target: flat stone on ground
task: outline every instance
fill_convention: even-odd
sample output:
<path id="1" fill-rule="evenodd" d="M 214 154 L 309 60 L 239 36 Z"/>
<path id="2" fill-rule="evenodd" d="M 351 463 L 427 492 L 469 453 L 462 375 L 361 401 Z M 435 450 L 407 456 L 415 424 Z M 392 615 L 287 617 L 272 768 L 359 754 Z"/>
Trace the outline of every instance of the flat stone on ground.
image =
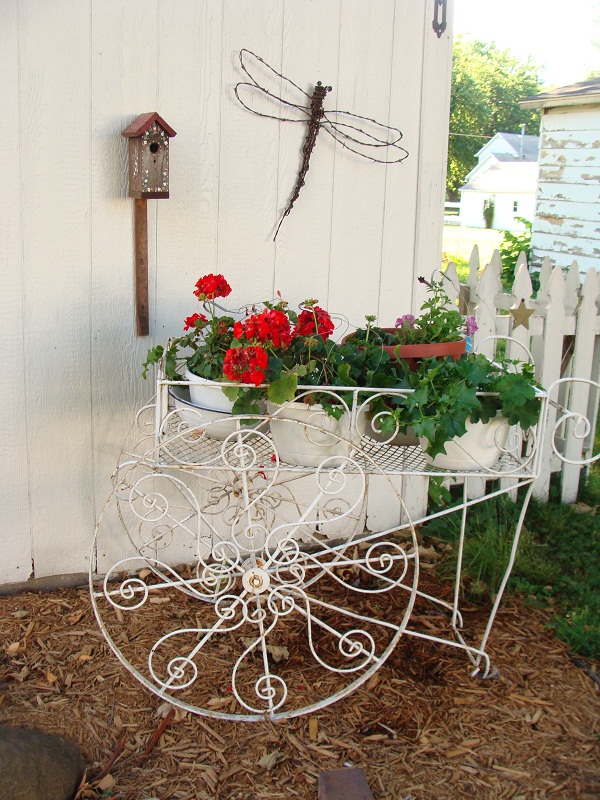
<path id="1" fill-rule="evenodd" d="M 42 733 L 40 730 L 0 726 L 0 774 L 2 796 L 11 800 L 72 800 L 78 788 L 85 771 L 85 765 L 78 747 L 72 742 L 55 735 Z"/>
<path id="2" fill-rule="evenodd" d="M 363 770 L 358 767 L 320 772 L 319 776 L 318 789 L 318 800 L 373 800 L 373 795 L 367 783 Z"/>

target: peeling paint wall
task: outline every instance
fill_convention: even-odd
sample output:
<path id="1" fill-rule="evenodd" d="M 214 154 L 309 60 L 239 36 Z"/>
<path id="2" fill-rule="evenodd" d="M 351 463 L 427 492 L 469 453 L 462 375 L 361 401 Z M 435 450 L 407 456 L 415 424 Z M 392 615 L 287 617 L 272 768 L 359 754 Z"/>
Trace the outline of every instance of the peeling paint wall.
<path id="1" fill-rule="evenodd" d="M 540 169 L 532 243 L 532 263 L 538 265 L 548 255 L 558 266 L 569 267 L 575 257 L 581 271 L 586 272 L 591 267 L 600 268 L 600 104 L 546 108 L 541 124 Z"/>

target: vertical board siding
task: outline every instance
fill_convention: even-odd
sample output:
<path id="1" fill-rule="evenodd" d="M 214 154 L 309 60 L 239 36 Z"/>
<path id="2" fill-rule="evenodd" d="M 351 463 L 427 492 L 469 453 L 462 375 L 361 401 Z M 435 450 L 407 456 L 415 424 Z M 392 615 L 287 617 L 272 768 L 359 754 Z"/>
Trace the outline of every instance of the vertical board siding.
<path id="1" fill-rule="evenodd" d="M 435 112 L 450 98 L 451 70 L 437 71 L 434 54 L 440 47 L 444 49 L 446 58 L 451 60 L 452 44 L 449 38 L 444 36 L 440 39 L 430 35 L 432 12 L 428 4 L 423 22 L 424 40 L 424 51 L 421 77 L 420 110 L 421 127 L 419 141 L 419 176 L 416 202 L 417 210 L 415 233 L 415 246 L 411 287 L 413 292 L 413 307 L 419 308 L 426 295 L 426 288 L 415 280 L 417 275 L 429 275 L 438 268 L 442 246 L 442 230 L 438 223 L 439 216 L 443 217 L 445 197 L 445 168 L 448 145 L 448 117 Z M 453 0 L 448 1 L 449 20 L 453 12 Z"/>
<path id="2" fill-rule="evenodd" d="M 158 22 L 158 1 L 147 2 L 142 9 L 136 0 L 111 5 L 111 14 L 105 5 L 94 3 L 92 7 L 91 89 L 90 96 L 92 135 L 92 182 L 90 194 L 92 251 L 92 353 L 93 399 L 92 412 L 95 513 L 99 514 L 111 487 L 110 479 L 125 435 L 133 422 L 129 408 L 141 406 L 152 393 L 152 388 L 141 380 L 139 366 L 150 343 L 150 337 L 135 337 L 133 269 L 133 201 L 127 197 L 127 143 L 120 133 L 139 113 L 157 110 L 158 74 L 157 28 Z M 154 329 L 156 310 L 156 205 L 169 200 L 148 202 L 150 302 L 150 323 Z M 100 539 L 97 558 L 99 570 L 121 552 L 121 537 L 114 535 Z M 164 111 L 166 122 L 172 121 Z"/>
<path id="3" fill-rule="evenodd" d="M 31 559 L 32 546 L 30 532 L 28 434 L 23 330 L 29 323 L 24 313 L 23 300 L 25 281 L 23 269 L 20 188 L 21 180 L 19 71 L 18 36 L 18 0 L 0 4 L 0 71 L 4 80 L 3 107 L 0 117 L 0 138 L 6 153 L 12 154 L 5 162 L 3 172 L 2 212 L 0 216 L 0 238 L 3 261 L 0 297 L 0 313 L 3 325 L 5 356 L 0 384 L 0 401 L 3 412 L 0 416 L 0 429 L 4 467 L 0 490 L 0 507 L 2 511 L 2 522 L 0 526 L 0 559 L 3 581 L 10 582 L 27 580 L 32 570 Z M 15 35 L 8 37 L 10 30 Z"/>
<path id="4" fill-rule="evenodd" d="M 122 0 L 110 3 L 63 0 L 5 1 L 0 8 L 0 63 L 5 82 L 2 141 L 7 151 L 19 155 L 6 163 L 2 221 L 3 291 L 0 295 L 9 353 L 2 383 L 5 472 L 2 483 L 0 584 L 19 582 L 34 577 L 81 572 L 87 568 L 94 525 L 111 489 L 111 476 L 136 410 L 150 400 L 154 386 L 141 380 L 141 364 L 148 348 L 181 331 L 183 319 L 195 310 L 194 285 L 201 273 L 223 272 L 234 289 L 229 306 L 272 297 L 278 289 L 294 305 L 311 296 L 360 325 L 366 313 L 378 313 L 383 325 L 409 310 L 415 275 L 436 268 L 440 253 L 451 47 L 449 32 L 439 40 L 431 28 L 434 1 L 294 0 Z M 337 146 L 325 132 L 319 133 L 306 183 L 275 244 L 271 239 L 297 178 L 306 126 L 257 117 L 239 105 L 232 88 L 245 78 L 238 59 L 240 48 L 251 49 L 310 93 L 317 79 L 334 86 L 325 107 L 352 111 L 401 128 L 410 156 L 402 165 L 373 164 Z M 137 115 L 157 110 L 177 132 L 170 145 L 170 199 L 148 202 L 150 314 L 150 337 L 134 336 L 133 201 L 127 197 L 127 145 L 120 133 Z M 128 550 L 115 523 L 98 542 L 95 567 L 101 571 Z"/>
<path id="5" fill-rule="evenodd" d="M 55 574 L 59 571 L 79 572 L 86 568 L 90 527 L 93 523 L 93 490 L 91 425 L 90 318 L 90 229 L 89 225 L 90 141 L 89 89 L 90 81 L 90 2 L 51 1 L 19 4 L 19 61 L 21 181 L 20 191 L 23 228 L 23 285 L 25 380 L 28 434 L 29 479 L 34 568 L 37 577 Z M 69 20 L 69 45 L 65 46 L 65 20 Z"/>
<path id="6" fill-rule="evenodd" d="M 275 259 L 274 246 L 269 244 L 274 228 L 274 212 L 277 207 L 278 159 L 278 122 L 254 115 L 241 107 L 234 94 L 234 86 L 246 78 L 239 65 L 239 50 L 245 47 L 267 60 L 276 60 L 272 65 L 276 70 L 280 67 L 284 5 L 280 3 L 269 4 L 269 13 L 256 14 L 257 5 L 253 0 L 225 0 L 223 8 L 222 69 L 221 79 L 219 212 L 218 222 L 218 271 L 225 274 L 234 290 L 228 301 L 232 306 L 256 299 L 269 298 L 272 294 Z"/>
<path id="7" fill-rule="evenodd" d="M 388 169 L 402 170 L 403 164 L 388 165 L 371 162 L 356 154 L 336 147 L 331 228 L 333 246 L 329 282 L 328 304 L 330 308 L 344 311 L 354 326 L 364 324 L 364 314 L 376 314 L 380 289 L 381 255 L 386 173 Z M 384 0 L 377 6 L 381 26 L 372 26 L 372 8 L 366 3 L 343 3 L 340 24 L 339 84 L 334 90 L 333 108 L 363 115 L 387 124 L 390 116 L 390 73 L 393 49 L 394 19 L 394 3 Z M 348 296 L 348 266 L 353 263 L 362 265 L 360 269 L 352 270 L 352 295 Z"/>
<path id="8" fill-rule="evenodd" d="M 408 194 L 407 187 L 418 185 L 421 162 L 421 127 L 428 124 L 421 111 L 422 78 L 425 42 L 429 36 L 430 9 L 426 3 L 396 4 L 394 20 L 395 25 L 392 64 L 390 79 L 390 123 L 400 128 L 403 133 L 402 143 L 410 153 L 409 158 L 398 167 L 387 168 L 386 179 L 381 272 L 378 316 L 381 326 L 391 326 L 400 315 L 407 313 L 411 302 L 412 288 L 417 275 L 422 274 L 416 256 L 416 227 L 420 214 L 413 197 Z M 414 30 L 422 30 L 422 35 L 418 37 L 413 34 Z M 419 109 L 419 113 L 409 113 L 409 109 Z M 431 199 L 435 210 L 435 198 Z"/>
<path id="9" fill-rule="evenodd" d="M 309 297 L 318 299 L 322 307 L 330 307 L 329 284 L 332 249 L 331 215 L 334 201 L 332 189 L 335 185 L 336 148 L 330 137 L 322 131 L 318 134 L 305 184 L 292 211 L 283 223 L 274 246 L 276 255 L 273 291 L 278 291 L 295 306 Z M 335 108 L 339 81 L 340 27 L 342 0 L 323 0 L 317 6 L 286 0 L 284 7 L 284 21 L 281 72 L 309 94 L 317 81 L 334 87 L 325 100 L 325 108 Z M 273 232 L 291 196 L 301 162 L 301 149 L 306 133 L 306 125 L 288 121 L 279 125 L 279 168 L 276 206 L 271 223 Z M 273 120 L 261 120 L 266 125 L 277 125 Z M 311 51 L 310 61 L 304 56 Z"/>

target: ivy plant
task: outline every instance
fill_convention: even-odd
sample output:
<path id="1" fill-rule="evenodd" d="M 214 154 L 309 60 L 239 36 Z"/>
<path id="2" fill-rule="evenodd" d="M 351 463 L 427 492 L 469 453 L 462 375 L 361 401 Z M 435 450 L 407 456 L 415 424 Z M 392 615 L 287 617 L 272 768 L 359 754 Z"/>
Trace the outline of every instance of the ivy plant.
<path id="1" fill-rule="evenodd" d="M 393 409 L 390 415 L 382 419 L 381 426 L 384 433 L 392 433 L 397 425 L 404 434 L 410 426 L 416 435 L 427 440 L 426 452 L 432 457 L 445 452 L 445 445 L 450 440 L 465 433 L 467 421 L 486 423 L 500 413 L 507 419 L 510 425 L 519 425 L 525 431 L 538 421 L 540 409 L 533 366 L 508 360 L 493 362 L 481 354 L 470 353 L 455 361 L 451 358 L 439 359 L 423 359 L 414 372 L 407 372 L 402 387 L 413 390 L 405 395 L 392 398 Z"/>

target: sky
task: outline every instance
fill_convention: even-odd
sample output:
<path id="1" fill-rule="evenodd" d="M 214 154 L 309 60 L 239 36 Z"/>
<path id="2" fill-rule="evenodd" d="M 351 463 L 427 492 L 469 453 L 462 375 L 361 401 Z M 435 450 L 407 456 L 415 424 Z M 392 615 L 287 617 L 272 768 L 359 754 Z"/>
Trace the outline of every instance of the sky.
<path id="1" fill-rule="evenodd" d="M 454 0 L 454 36 L 459 34 L 488 43 L 493 41 L 502 50 L 508 49 L 514 57 L 523 62 L 530 58 L 542 68 L 539 74 L 545 87 L 566 85 L 587 79 L 591 71 L 600 69 L 600 0 L 499 0 Z M 594 47 L 593 40 L 599 43 Z"/>

